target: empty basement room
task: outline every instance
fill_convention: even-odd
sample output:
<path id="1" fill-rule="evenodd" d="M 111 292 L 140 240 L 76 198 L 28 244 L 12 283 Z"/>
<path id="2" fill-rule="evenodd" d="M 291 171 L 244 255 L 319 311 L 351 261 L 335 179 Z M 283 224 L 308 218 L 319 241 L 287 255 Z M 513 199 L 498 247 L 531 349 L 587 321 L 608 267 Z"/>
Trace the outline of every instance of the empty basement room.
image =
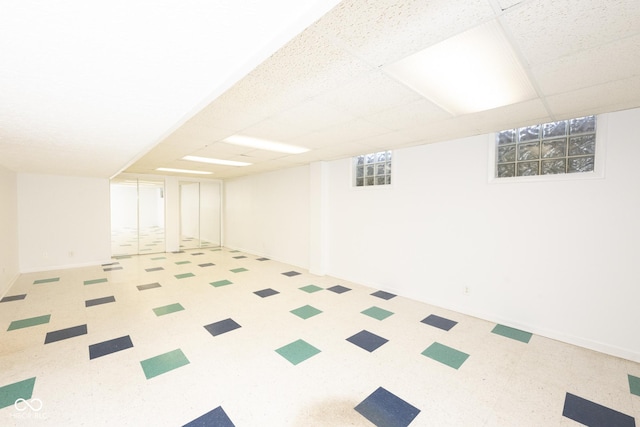
<path id="1" fill-rule="evenodd" d="M 640 6 L 637 0 L 325 0 L 113 2 L 107 5 L 70 0 L 65 2 L 2 2 L 0 18 L 0 425 L 265 426 L 623 426 L 635 426 L 640 413 L 640 299 L 639 226 Z"/>

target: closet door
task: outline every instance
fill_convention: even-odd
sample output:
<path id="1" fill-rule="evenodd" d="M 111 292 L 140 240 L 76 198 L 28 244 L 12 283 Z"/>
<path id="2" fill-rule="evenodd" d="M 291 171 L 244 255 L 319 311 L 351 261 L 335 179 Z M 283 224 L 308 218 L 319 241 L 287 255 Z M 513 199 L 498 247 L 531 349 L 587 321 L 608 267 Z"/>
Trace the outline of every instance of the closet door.
<path id="1" fill-rule="evenodd" d="M 164 181 L 158 181 L 145 179 L 138 181 L 138 218 L 139 240 L 139 247 L 138 254 L 152 253 L 165 252 L 165 224 Z"/>
<path id="2" fill-rule="evenodd" d="M 165 252 L 165 218 L 164 195 L 164 180 L 144 180 L 123 178 L 111 180 L 111 216 L 112 256 L 121 256 Z"/>
<path id="3" fill-rule="evenodd" d="M 115 179 L 111 181 L 110 189 L 111 191 L 111 238 L 112 256 L 134 255 L 138 253 L 139 246 L 138 239 L 138 216 L 137 209 L 138 191 L 137 180 L 125 179 Z"/>
<path id="4" fill-rule="evenodd" d="M 180 249 L 191 249 L 200 247 L 200 182 L 179 182 L 180 194 Z"/>

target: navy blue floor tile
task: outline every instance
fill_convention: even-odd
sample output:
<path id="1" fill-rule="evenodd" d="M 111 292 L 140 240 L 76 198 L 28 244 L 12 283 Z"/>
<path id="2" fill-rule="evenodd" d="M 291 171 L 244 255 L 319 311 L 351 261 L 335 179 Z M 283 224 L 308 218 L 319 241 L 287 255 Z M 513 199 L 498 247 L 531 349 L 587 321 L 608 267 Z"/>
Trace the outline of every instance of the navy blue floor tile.
<path id="1" fill-rule="evenodd" d="M 271 260 L 268 258 L 262 257 L 257 259 L 259 261 L 267 261 Z"/>
<path id="2" fill-rule="evenodd" d="M 242 255 L 240 256 L 236 256 L 232 258 L 236 259 L 243 259 L 247 258 L 246 256 Z"/>
<path id="3" fill-rule="evenodd" d="M 162 267 L 155 267 L 153 268 L 148 268 L 144 270 L 148 272 L 159 271 L 164 270 L 164 268 Z"/>
<path id="4" fill-rule="evenodd" d="M 138 285 L 137 288 L 140 291 L 160 287 L 162 286 L 157 282 L 155 282 L 153 283 L 142 285 Z"/>
<path id="5" fill-rule="evenodd" d="M 100 265 L 103 267 L 107 267 L 112 266 L 119 265 L 119 262 L 115 261 L 117 262 L 108 263 Z"/>
<path id="6" fill-rule="evenodd" d="M 208 267 L 215 266 L 215 264 L 213 263 L 205 263 L 203 264 L 199 264 L 199 267 Z"/>
<path id="7" fill-rule="evenodd" d="M 429 325 L 443 330 L 448 331 L 459 322 L 451 320 L 432 314 L 425 318 L 421 322 Z"/>
<path id="8" fill-rule="evenodd" d="M 396 297 L 396 295 L 385 291 L 381 291 L 381 290 L 371 294 L 371 295 L 382 299 L 389 300 L 395 297 Z"/>
<path id="9" fill-rule="evenodd" d="M 379 388 L 363 401 L 354 408 L 358 412 L 371 422 L 378 427 L 407 427 L 420 412 L 420 410 L 380 386 Z"/>
<path id="10" fill-rule="evenodd" d="M 229 418 L 221 406 L 219 406 L 213 410 L 203 415 L 184 425 L 183 427 L 236 427 L 233 423 Z"/>
<path id="11" fill-rule="evenodd" d="M 100 298 L 88 300 L 85 301 L 85 307 L 87 307 L 104 304 L 114 302 L 116 301 L 114 296 L 108 296 Z"/>
<path id="12" fill-rule="evenodd" d="M 220 321 L 204 326 L 204 327 L 211 335 L 216 336 L 239 328 L 242 326 L 230 318 Z"/>
<path id="13" fill-rule="evenodd" d="M 566 393 L 565 401 L 562 415 L 573 420 L 590 427 L 636 427 L 635 419 L 630 416 L 593 402 L 570 393 Z"/>
<path id="14" fill-rule="evenodd" d="M 326 289 L 328 290 L 339 294 L 341 294 L 349 291 L 352 289 L 343 286 L 341 285 L 337 285 Z"/>
<path id="15" fill-rule="evenodd" d="M 125 336 L 95 344 L 89 346 L 90 359 L 94 359 L 100 357 L 120 351 L 133 347 L 133 344 L 129 335 Z"/>
<path id="16" fill-rule="evenodd" d="M 348 341 L 369 352 L 372 352 L 381 346 L 388 342 L 388 340 L 384 338 L 372 333 L 365 330 L 362 331 L 346 339 Z"/>
<path id="17" fill-rule="evenodd" d="M 190 255 L 195 256 L 204 255 L 204 253 L 200 252 L 196 253 L 193 253 Z"/>
<path id="18" fill-rule="evenodd" d="M 301 273 L 294 271 L 291 271 L 282 273 L 284 275 L 290 277 L 296 276 L 301 274 Z"/>
<path id="19" fill-rule="evenodd" d="M 279 294 L 279 292 L 275 290 L 270 288 L 268 288 L 261 290 L 253 293 L 263 298 L 278 294 Z"/>
<path id="20" fill-rule="evenodd" d="M 78 336 L 87 334 L 87 326 L 85 323 L 84 325 L 80 325 L 47 333 L 45 339 L 45 344 L 62 340 Z"/>
<path id="21" fill-rule="evenodd" d="M 7 296 L 1 299 L 0 302 L 0 303 L 5 302 L 7 302 L 21 300 L 25 299 L 27 294 L 21 294 L 19 295 Z"/>

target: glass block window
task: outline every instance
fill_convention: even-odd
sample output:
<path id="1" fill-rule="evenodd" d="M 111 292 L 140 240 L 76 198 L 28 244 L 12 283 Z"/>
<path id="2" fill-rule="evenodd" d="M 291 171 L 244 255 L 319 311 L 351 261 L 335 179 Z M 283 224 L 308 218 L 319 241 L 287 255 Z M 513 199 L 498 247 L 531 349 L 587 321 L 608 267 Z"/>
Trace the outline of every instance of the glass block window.
<path id="1" fill-rule="evenodd" d="M 384 185 L 391 184 L 391 171 L 392 151 L 380 151 L 382 152 L 371 153 L 357 156 L 353 158 L 354 172 L 354 185 L 357 187 Z"/>
<path id="2" fill-rule="evenodd" d="M 596 133 L 596 115 L 535 125 L 514 129 L 503 130 L 496 134 L 496 167 L 495 174 L 496 178 L 587 172 L 593 172 L 595 163 Z"/>

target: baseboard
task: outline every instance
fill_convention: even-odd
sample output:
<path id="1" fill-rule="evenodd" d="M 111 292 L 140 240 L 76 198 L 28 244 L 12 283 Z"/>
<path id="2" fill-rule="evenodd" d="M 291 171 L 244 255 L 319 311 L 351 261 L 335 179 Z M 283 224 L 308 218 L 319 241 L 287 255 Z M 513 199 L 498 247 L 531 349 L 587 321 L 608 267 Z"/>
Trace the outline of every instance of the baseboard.
<path id="1" fill-rule="evenodd" d="M 535 325 L 525 324 L 508 319 L 502 318 L 493 314 L 475 310 L 471 310 L 466 307 L 458 306 L 435 300 L 427 300 L 410 295 L 403 292 L 396 288 L 373 283 L 364 284 L 359 280 L 354 278 L 334 276 L 329 273 L 329 276 L 377 289 L 383 290 L 437 307 L 470 316 L 490 322 L 495 323 L 530 332 L 533 334 L 583 348 L 628 360 L 640 363 L 640 353 L 627 348 L 620 347 L 610 344 L 572 335 L 557 330 L 542 328 Z"/>
<path id="2" fill-rule="evenodd" d="M 98 261 L 94 261 L 82 263 L 70 264 L 58 265 L 42 267 L 27 268 L 21 269 L 20 274 L 32 273 L 59 270 L 64 270 L 68 269 L 95 266 L 104 264 L 108 264 L 114 262 L 112 258 L 107 258 L 109 259 Z"/>

